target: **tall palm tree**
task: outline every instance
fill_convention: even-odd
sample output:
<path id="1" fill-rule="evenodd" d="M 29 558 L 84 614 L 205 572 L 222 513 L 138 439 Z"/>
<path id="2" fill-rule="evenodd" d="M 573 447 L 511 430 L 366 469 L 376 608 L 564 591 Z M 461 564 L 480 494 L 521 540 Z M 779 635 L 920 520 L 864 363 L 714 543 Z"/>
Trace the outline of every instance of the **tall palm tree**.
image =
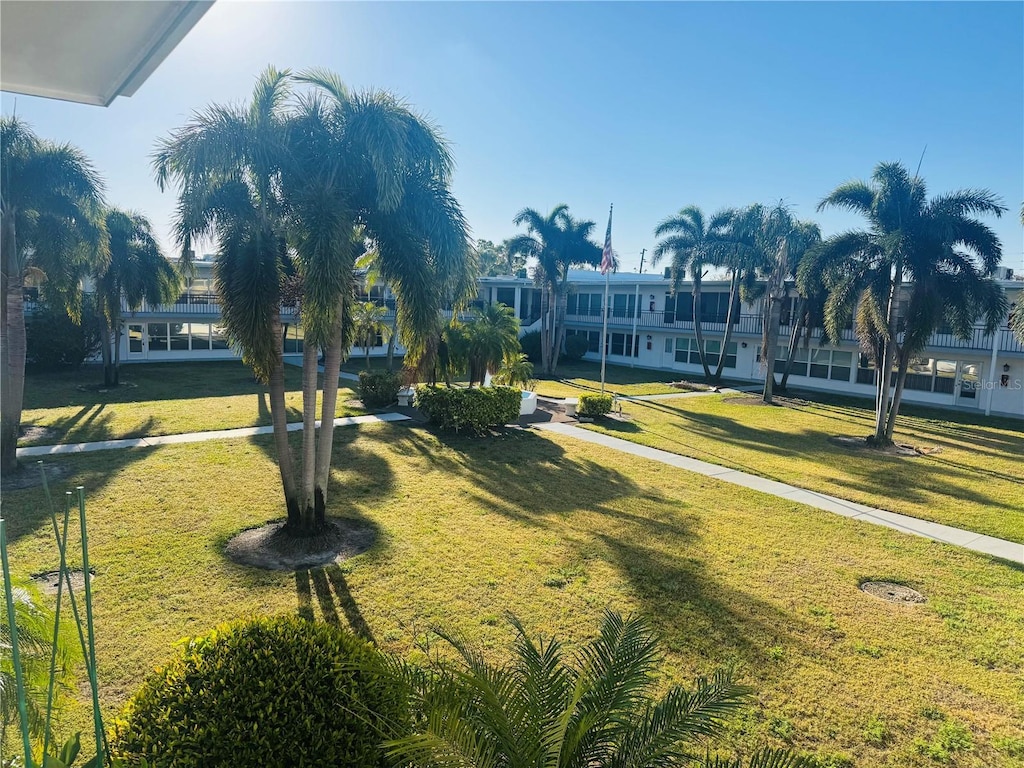
<path id="1" fill-rule="evenodd" d="M 706 219 L 699 207 L 691 205 L 681 209 L 678 213 L 663 220 L 655 229 L 655 236 L 662 238 L 655 248 L 652 258 L 652 264 L 657 265 L 666 255 L 671 258 L 672 292 L 677 292 L 689 271 L 692 282 L 693 310 L 693 322 L 699 357 L 706 379 L 709 383 L 714 380 L 707 361 L 703 335 L 701 312 L 701 298 L 702 280 L 706 267 L 723 262 L 730 250 L 728 246 L 732 241 L 729 226 L 734 216 L 733 212 L 726 210 L 720 211 Z M 724 362 L 724 349 L 719 361 Z"/>
<path id="2" fill-rule="evenodd" d="M 107 254 L 101 214 L 102 182 L 92 165 L 80 150 L 70 145 L 59 145 L 38 138 L 27 124 L 16 118 L 0 118 L 0 391 L 0 472 L 10 472 L 17 467 L 16 451 L 24 394 L 26 344 L 23 293 L 26 274 L 32 273 L 46 280 L 45 289 L 52 299 L 63 300 L 74 317 L 80 304 L 80 280 L 90 264 L 104 264 Z"/>
<path id="3" fill-rule="evenodd" d="M 376 343 L 378 336 L 383 340 L 390 340 L 391 328 L 385 320 L 387 312 L 387 308 L 368 301 L 358 303 L 354 306 L 352 318 L 353 331 L 356 343 L 364 348 L 367 369 L 369 369 L 370 361 L 369 351 Z"/>
<path id="4" fill-rule="evenodd" d="M 386 742 L 385 748 L 396 763 L 423 768 L 441 766 L 487 768 L 657 768 L 684 765 L 738 766 L 735 762 L 706 757 L 713 739 L 724 732 L 726 718 L 740 707 L 749 690 L 734 683 L 730 674 L 723 672 L 697 680 L 693 691 L 673 684 L 657 698 L 659 654 L 655 637 L 642 619 L 606 612 L 598 635 L 570 659 L 557 639 L 532 640 L 517 619 L 510 618 L 516 632 L 511 663 L 499 666 L 489 664 L 482 653 L 451 633 L 437 632 L 455 652 L 456 663 L 425 669 L 396 660 L 384 660 L 384 671 L 408 697 L 414 717 L 413 733 Z M 781 768 L 810 767 L 810 762 L 783 752 L 767 751 L 757 754 L 748 765 Z"/>
<path id="5" fill-rule="evenodd" d="M 109 261 L 97 267 L 93 273 L 98 310 L 104 319 L 101 329 L 103 345 L 104 386 L 117 386 L 119 380 L 122 297 L 130 311 L 138 310 L 144 300 L 153 306 L 170 301 L 179 293 L 181 282 L 177 270 L 163 255 L 153 233 L 149 220 L 140 213 L 110 208 L 105 214 L 104 220 L 109 240 Z"/>
<path id="6" fill-rule="evenodd" d="M 247 108 L 212 105 L 160 145 L 155 160 L 159 182 L 181 186 L 177 237 L 186 251 L 193 239 L 211 235 L 219 241 L 215 277 L 227 329 L 258 377 L 270 386 L 275 442 L 288 515 L 287 529 L 300 537 L 315 533 L 324 527 L 341 357 L 351 341 L 354 269 L 367 237 L 378 254 L 380 275 L 397 294 L 399 328 L 413 361 L 431 361 L 441 323 L 441 306 L 447 301 L 462 301 L 474 285 L 474 261 L 470 258 L 465 220 L 449 189 L 453 162 L 448 147 L 436 129 L 386 92 L 352 93 L 330 72 L 312 71 L 296 76 L 269 67 L 261 76 Z M 281 311 L 281 279 L 293 267 L 302 282 L 301 318 L 304 329 L 302 479 L 296 482 L 286 426 Z M 317 350 L 325 349 L 320 438 L 316 433 Z M 293 92 L 296 83 L 307 87 L 301 94 Z"/>
<path id="7" fill-rule="evenodd" d="M 821 201 L 818 208 L 837 207 L 864 215 L 869 228 L 837 234 L 825 241 L 801 270 L 801 281 L 822 279 L 828 290 L 824 318 L 829 334 L 835 336 L 854 315 L 862 349 L 869 350 L 876 361 L 876 423 L 873 443 L 891 444 L 910 358 L 926 345 L 930 335 L 947 323 L 959 337 L 968 338 L 976 321 L 983 317 L 987 333 L 993 333 L 1007 310 L 1006 296 L 992 277 L 1001 259 L 1001 246 L 994 232 L 976 216 L 987 214 L 999 216 L 1006 210 L 992 192 L 967 188 L 928 199 L 924 181 L 896 162 L 877 165 L 869 182 L 855 181 L 842 184 Z M 896 367 L 895 390 L 890 376 Z"/>
<path id="8" fill-rule="evenodd" d="M 762 397 L 763 402 L 772 404 L 775 386 L 775 363 L 783 304 L 789 295 L 790 285 L 795 277 L 795 270 L 807 251 L 820 242 L 820 230 L 815 223 L 796 220 L 782 202 L 770 208 L 755 206 L 755 215 L 759 220 L 753 237 L 755 260 L 758 264 L 757 271 L 766 283 L 762 297 L 762 357 L 765 367 L 765 382 Z"/>
<path id="9" fill-rule="evenodd" d="M 287 429 L 281 311 L 281 289 L 289 254 L 286 243 L 287 207 L 281 188 L 281 167 L 288 162 L 288 115 L 284 107 L 292 89 L 289 73 L 270 67 L 259 77 L 250 101 L 246 106 L 212 105 L 194 115 L 186 125 L 159 142 L 153 162 L 160 189 L 175 185 L 180 189 L 175 225 L 183 265 L 189 266 L 193 242 L 211 236 L 217 244 L 214 278 L 226 331 L 258 379 L 268 385 L 276 454 L 285 498 L 289 528 L 301 530 L 302 517 Z"/>
<path id="10" fill-rule="evenodd" d="M 559 204 L 545 217 L 532 208 L 522 209 L 513 220 L 514 225 L 526 227 L 526 233 L 515 237 L 508 241 L 507 251 L 509 255 L 536 259 L 534 278 L 541 288 L 541 356 L 542 368 L 547 375 L 552 375 L 555 371 L 564 339 L 570 268 L 582 266 L 599 266 L 603 250 L 591 240 L 595 222 L 575 219 L 569 214 L 567 205 Z"/>

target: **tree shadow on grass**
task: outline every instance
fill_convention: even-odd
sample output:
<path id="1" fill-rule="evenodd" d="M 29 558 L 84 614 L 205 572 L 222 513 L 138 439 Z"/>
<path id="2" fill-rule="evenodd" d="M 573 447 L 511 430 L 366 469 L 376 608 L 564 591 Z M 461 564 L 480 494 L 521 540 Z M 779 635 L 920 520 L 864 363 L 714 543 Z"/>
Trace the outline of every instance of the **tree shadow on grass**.
<path id="1" fill-rule="evenodd" d="M 73 515 L 77 506 L 77 486 L 84 486 L 87 512 L 90 516 L 97 513 L 90 501 L 131 464 L 144 459 L 160 448 L 129 448 L 74 454 L 61 454 L 43 457 L 33 457 L 18 459 L 25 471 L 39 473 L 38 464 L 41 460 L 46 470 L 51 497 L 61 519 L 66 491 L 73 492 L 72 507 Z M 50 511 L 42 483 L 3 493 L 3 514 L 8 524 L 7 532 L 8 542 L 12 544 L 22 537 L 36 533 L 41 527 L 50 528 Z"/>
<path id="2" fill-rule="evenodd" d="M 468 495 L 467 501 L 531 526 L 544 526 L 546 515 L 566 515 L 583 508 L 611 516 L 622 516 L 621 511 L 609 506 L 612 500 L 640 495 L 642 490 L 631 479 L 608 464 L 568 455 L 562 446 L 531 430 L 514 429 L 483 437 L 468 437 L 436 433 L 424 428 L 395 425 L 388 443 L 397 454 L 424 459 L 432 472 L 455 474 L 470 481 L 477 491 Z"/>
<path id="3" fill-rule="evenodd" d="M 791 613 L 785 612 L 750 592 L 735 589 L 709 578 L 703 562 L 697 557 L 682 557 L 669 549 L 678 542 L 664 538 L 653 539 L 648 531 L 638 530 L 634 536 L 601 537 L 613 563 L 632 586 L 642 605 L 642 609 L 658 629 L 668 649 L 691 657 L 695 654 L 718 663 L 735 663 L 742 667 L 761 671 L 769 664 L 769 649 L 779 647 L 807 652 L 807 637 L 823 631 Z"/>
<path id="4" fill-rule="evenodd" d="M 828 482 L 834 484 L 837 495 L 842 495 L 842 488 L 858 490 L 879 497 L 874 505 L 885 507 L 885 499 L 892 498 L 915 503 L 928 503 L 929 493 L 944 495 L 981 506 L 992 506 L 1019 512 L 1019 506 L 1007 504 L 989 494 L 970 488 L 969 484 L 980 472 L 1002 482 L 1019 482 L 1018 478 L 995 471 L 956 464 L 938 455 L 907 457 L 872 454 L 834 446 L 828 441 L 832 434 L 820 430 L 806 429 L 781 431 L 743 423 L 729 416 L 692 411 L 655 402 L 645 402 L 642 406 L 678 419 L 676 428 L 716 442 L 769 455 L 776 459 L 805 458 L 827 470 L 830 465 L 841 466 L 842 472 L 829 474 Z M 743 461 L 733 456 L 723 456 L 671 433 L 643 424 L 641 416 L 637 425 L 640 433 L 649 434 L 681 449 L 674 452 L 706 460 L 781 482 L 800 484 L 800 480 L 770 472 L 765 466 Z M 916 482 L 907 482 L 907 461 L 928 464 L 928 470 L 921 473 Z M 608 430 L 630 433 L 632 429 L 620 430 L 604 422 L 603 427 Z"/>
<path id="5" fill-rule="evenodd" d="M 294 574 L 299 616 L 310 621 L 315 620 L 313 597 L 314 593 L 324 621 L 339 627 L 342 623 L 338 611 L 340 609 L 348 626 L 353 632 L 370 641 L 375 642 L 374 636 L 349 588 L 342 570 L 336 563 L 323 568 L 298 570 Z"/>

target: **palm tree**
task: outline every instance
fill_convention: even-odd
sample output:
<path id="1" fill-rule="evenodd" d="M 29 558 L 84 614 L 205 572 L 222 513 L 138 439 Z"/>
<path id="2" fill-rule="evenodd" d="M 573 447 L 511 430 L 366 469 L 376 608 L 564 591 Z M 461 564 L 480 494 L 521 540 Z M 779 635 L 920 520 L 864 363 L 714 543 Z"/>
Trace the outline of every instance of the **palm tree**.
<path id="1" fill-rule="evenodd" d="M 534 369 L 526 354 L 520 353 L 511 359 L 506 359 L 499 370 L 494 376 L 493 381 L 501 385 L 520 387 L 524 389 L 532 389 L 534 384 Z"/>
<path id="2" fill-rule="evenodd" d="M 514 359 L 520 354 L 519 335 L 519 321 L 515 316 L 513 309 L 502 304 L 490 304 L 483 309 L 474 311 L 474 316 L 465 327 L 467 360 L 470 383 L 478 382 L 483 386 L 487 375 L 496 373 L 503 364 Z"/>
<path id="3" fill-rule="evenodd" d="M 801 282 L 821 279 L 829 290 L 825 306 L 826 329 L 833 338 L 854 315 L 862 348 L 870 351 L 876 362 L 876 423 L 872 443 L 891 444 L 910 358 L 921 350 L 938 327 L 947 323 L 959 337 L 968 338 L 978 317 L 984 317 L 986 332 L 993 333 L 1007 310 L 1006 296 L 992 277 L 1001 259 L 1001 246 L 994 232 L 976 217 L 979 213 L 1000 216 L 1005 209 L 996 196 L 986 190 L 965 189 L 928 199 L 925 182 L 898 163 L 879 163 L 869 182 L 855 181 L 840 185 L 819 204 L 819 208 L 838 207 L 864 215 L 869 229 L 836 234 L 825 241 L 801 270 Z M 890 375 L 896 367 L 895 392 Z"/>
<path id="4" fill-rule="evenodd" d="M 398 325 L 412 360 L 430 365 L 441 323 L 441 306 L 447 301 L 462 301 L 474 284 L 465 220 L 449 189 L 453 159 L 437 130 L 386 92 L 351 94 L 334 74 L 315 70 L 298 76 L 269 68 L 260 78 L 248 108 L 212 105 L 161 144 L 154 160 L 161 185 L 174 181 L 181 187 L 177 227 L 179 241 L 187 252 L 192 239 L 214 235 L 219 245 L 214 273 L 228 332 L 242 350 L 243 358 L 270 387 L 275 443 L 288 515 L 287 530 L 299 536 L 311 535 L 324 527 L 341 356 L 351 341 L 355 263 L 368 237 L 378 255 L 380 276 L 393 288 L 398 300 Z M 284 398 L 281 292 L 283 275 L 292 267 L 302 280 L 301 320 L 304 328 L 302 474 L 296 483 L 287 432 Z M 320 438 L 316 435 L 317 350 L 325 349 Z M 308 86 L 308 92 L 292 95 L 295 82 Z"/>
<path id="5" fill-rule="evenodd" d="M 288 160 L 288 116 L 283 106 L 290 93 L 290 74 L 269 67 L 259 78 L 248 106 L 213 105 L 198 113 L 185 126 L 159 142 L 153 163 L 161 190 L 175 183 L 180 189 L 175 228 L 185 267 L 190 264 L 193 242 L 209 236 L 217 242 L 214 276 L 226 331 L 259 381 L 268 384 L 275 446 L 290 528 L 301 530 L 302 518 L 287 430 L 281 311 L 281 288 L 289 255 L 286 243 L 286 204 L 281 191 L 281 168 Z"/>
<path id="6" fill-rule="evenodd" d="M 24 586 L 13 583 L 11 589 L 22 677 L 26 692 L 25 702 L 30 735 L 34 737 L 44 737 L 47 726 L 46 710 L 51 671 L 50 661 L 53 650 L 53 614 Z M 0 662 L 0 745 L 9 743 L 7 730 L 18 723 L 19 717 L 14 665 L 10 652 L 12 646 L 11 627 L 6 619 L 0 623 Z M 62 635 L 59 634 L 54 669 L 55 690 L 59 692 L 64 689 L 71 659 Z M 0 761 L 5 757 L 0 749 Z"/>
<path id="7" fill-rule="evenodd" d="M 820 242 L 820 230 L 815 223 L 796 220 L 782 202 L 770 208 L 756 206 L 752 208 L 755 225 L 753 244 L 757 271 L 766 283 L 762 296 L 762 360 L 765 366 L 765 381 L 762 398 L 765 403 L 772 404 L 775 385 L 775 361 L 783 304 L 789 295 L 790 285 L 794 279 L 796 266 L 803 259 L 806 252 Z"/>
<path id="8" fill-rule="evenodd" d="M 542 366 L 546 375 L 554 374 L 565 333 L 565 318 L 569 288 L 568 280 L 570 268 L 581 266 L 599 266 L 603 250 L 590 239 L 595 225 L 592 221 L 574 219 L 569 213 L 567 204 L 557 205 L 546 218 L 532 208 L 525 208 L 512 220 L 516 226 L 526 226 L 527 232 L 508 241 L 507 254 L 527 258 L 532 257 L 536 259 L 534 278 L 541 288 L 541 348 Z"/>
<path id="9" fill-rule="evenodd" d="M 104 218 L 109 240 L 109 261 L 95 269 L 93 275 L 98 309 L 105 321 L 102 326 L 104 373 L 104 386 L 117 386 L 119 379 L 122 298 L 131 311 L 137 310 L 144 301 L 156 305 L 172 300 L 180 290 L 180 276 L 172 264 L 164 257 L 154 236 L 149 220 L 140 213 L 109 208 Z"/>
<path id="10" fill-rule="evenodd" d="M 484 654 L 450 632 L 437 633 L 455 652 L 456 663 L 425 669 L 397 660 L 385 660 L 385 672 L 408 697 L 414 717 L 413 732 L 384 744 L 394 762 L 415 767 L 470 766 L 477 768 L 656 768 L 704 763 L 710 741 L 724 732 L 726 718 L 740 707 L 749 690 L 734 683 L 730 673 L 719 672 L 709 679 L 698 678 L 693 691 L 673 684 L 657 699 L 659 655 L 656 639 L 642 618 L 625 618 L 607 610 L 598 636 L 569 659 L 557 639 L 531 640 L 519 621 L 510 617 L 516 632 L 511 663 L 495 666 L 486 662 Z M 782 753 L 768 751 L 756 755 L 750 766 L 810 766 L 810 762 Z M 708 759 L 706 764 L 732 767 L 734 762 Z"/>
<path id="11" fill-rule="evenodd" d="M 371 347 L 375 346 L 378 336 L 383 340 L 389 340 L 391 335 L 391 327 L 385 322 L 387 308 L 368 301 L 357 303 L 353 310 L 352 322 L 355 341 L 364 348 L 367 370 L 370 364 L 369 352 Z"/>
<path id="12" fill-rule="evenodd" d="M 706 267 L 721 263 L 726 260 L 731 252 L 732 235 L 729 228 L 734 216 L 733 212 L 726 210 L 720 211 L 707 219 L 698 206 L 687 206 L 674 215 L 666 218 L 655 228 L 655 236 L 663 239 L 656 245 L 651 261 L 656 266 L 666 255 L 671 257 L 672 292 L 676 293 L 689 270 L 692 282 L 694 332 L 698 348 L 699 357 L 706 379 L 710 383 L 721 375 L 719 370 L 713 379 L 706 357 L 701 316 L 701 294 L 702 280 Z M 739 285 L 734 271 L 732 281 Z M 719 363 L 724 362 L 724 348 Z M 731 325 L 731 315 L 727 327 Z"/>
<path id="13" fill-rule="evenodd" d="M 0 118 L 0 358 L 0 391 L 0 472 L 11 472 L 17 467 L 16 451 L 24 394 L 26 345 L 23 294 L 26 275 L 31 273 L 46 281 L 45 288 L 51 299 L 63 300 L 73 318 L 80 304 L 80 280 L 89 264 L 102 264 L 108 256 L 100 213 L 102 182 L 91 164 L 81 151 L 71 145 L 58 145 L 38 138 L 27 124 L 17 118 Z"/>

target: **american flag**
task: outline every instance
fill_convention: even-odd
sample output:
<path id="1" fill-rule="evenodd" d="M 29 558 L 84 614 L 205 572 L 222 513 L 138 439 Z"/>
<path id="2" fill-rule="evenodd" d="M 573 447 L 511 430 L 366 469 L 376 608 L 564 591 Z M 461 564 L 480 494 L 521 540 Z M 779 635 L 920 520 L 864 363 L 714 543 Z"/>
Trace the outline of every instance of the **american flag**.
<path id="1" fill-rule="evenodd" d="M 614 264 L 611 239 L 612 221 L 612 207 L 610 207 L 608 223 L 600 267 L 601 274 L 605 275 L 614 268 Z"/>

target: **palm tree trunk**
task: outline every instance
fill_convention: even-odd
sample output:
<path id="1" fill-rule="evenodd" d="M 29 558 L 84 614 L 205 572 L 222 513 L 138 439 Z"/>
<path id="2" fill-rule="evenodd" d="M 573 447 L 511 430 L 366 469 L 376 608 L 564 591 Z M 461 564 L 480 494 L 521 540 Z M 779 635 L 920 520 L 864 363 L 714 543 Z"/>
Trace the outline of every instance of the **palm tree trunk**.
<path id="1" fill-rule="evenodd" d="M 341 328 L 340 324 L 333 331 L 325 349 L 323 395 L 320 434 L 316 459 L 314 509 L 315 524 L 320 528 L 326 523 L 326 506 L 333 447 L 333 436 L 342 352 Z"/>
<path id="2" fill-rule="evenodd" d="M 387 357 L 387 366 L 389 371 L 393 371 L 394 367 L 394 357 L 398 331 L 397 330 L 398 321 L 397 318 L 397 303 L 392 320 L 390 337 L 388 342 Z"/>
<path id="3" fill-rule="evenodd" d="M 906 378 L 908 372 L 910 355 L 908 347 L 904 346 L 900 351 L 896 386 L 888 414 L 885 434 L 885 438 L 888 443 L 893 442 L 893 437 L 896 419 L 899 411 Z"/>
<path id="4" fill-rule="evenodd" d="M 769 405 L 773 402 L 774 386 L 775 350 L 778 342 L 779 328 L 781 313 L 781 298 L 770 298 L 769 310 L 765 334 L 766 342 L 762 351 L 766 364 L 766 375 L 762 400 Z"/>
<path id="5" fill-rule="evenodd" d="M 883 341 L 883 353 L 879 373 L 879 393 L 877 405 L 875 433 L 873 439 L 876 444 L 883 445 L 887 443 L 886 432 L 890 401 L 891 377 L 897 333 L 897 321 L 899 296 L 902 280 L 902 255 L 897 260 L 891 285 L 887 311 L 887 320 L 888 338 Z"/>
<path id="6" fill-rule="evenodd" d="M 567 282 L 562 286 L 558 296 L 555 315 L 555 328 L 551 372 L 554 373 L 557 367 L 557 363 L 564 343 L 565 327 L 565 319 L 567 312 L 567 305 L 568 287 Z M 609 308 L 605 307 L 603 311 L 607 312 Z"/>
<path id="7" fill-rule="evenodd" d="M 6 314 L 4 349 L 2 392 L 2 412 L 0 416 L 0 471 L 9 472 L 17 468 L 16 450 L 19 435 L 24 393 L 26 348 L 23 285 L 23 278 L 19 271 L 12 271 L 7 275 Z"/>
<path id="8" fill-rule="evenodd" d="M 286 504 L 288 529 L 297 534 L 302 534 L 302 518 L 294 475 L 294 465 L 289 440 L 285 399 L 285 382 L 283 352 L 283 329 L 280 319 L 279 311 L 275 311 L 272 323 L 272 327 L 275 339 L 275 359 L 268 383 L 274 441 Z"/>
<path id="9" fill-rule="evenodd" d="M 122 323 L 120 315 L 118 311 L 115 315 L 114 332 L 114 382 L 115 386 L 119 386 L 120 368 L 121 355 L 120 350 L 120 342 L 122 334 Z"/>
<path id="10" fill-rule="evenodd" d="M 707 362 L 703 336 L 701 317 L 701 265 L 697 264 L 694 268 L 693 293 L 693 313 L 695 337 L 697 342 L 699 358 L 705 375 L 705 379 L 707 383 L 711 383 L 712 379 L 711 373 Z"/>
<path id="11" fill-rule="evenodd" d="M 801 333 L 804 329 L 806 324 L 805 312 L 806 304 L 806 299 L 800 296 L 797 306 L 797 320 L 792 331 L 789 346 L 787 357 L 786 366 L 784 370 L 779 389 L 783 391 L 787 389 L 788 380 L 799 344 Z M 806 340 L 805 341 L 809 340 L 809 334 Z"/>
<path id="12" fill-rule="evenodd" d="M 733 269 L 730 283 L 729 306 L 727 311 L 726 326 L 718 364 L 713 379 L 713 383 L 717 385 L 720 384 L 724 368 L 728 345 L 730 343 L 733 330 L 733 317 L 734 307 L 737 302 L 737 297 L 739 286 L 739 275 L 738 270 Z"/>
<path id="13" fill-rule="evenodd" d="M 103 382 L 105 387 L 113 386 L 112 363 L 111 334 L 109 324 L 103 316 L 100 330 L 101 336 L 101 344 L 103 367 Z"/>
<path id="14" fill-rule="evenodd" d="M 551 293 L 552 289 L 550 281 L 543 286 L 541 293 L 541 359 L 542 369 L 546 375 L 551 373 L 550 362 L 550 347 L 549 340 L 551 332 L 550 324 L 549 307 L 551 303 Z"/>
<path id="15" fill-rule="evenodd" d="M 302 446 L 302 494 L 301 498 L 302 528 L 307 532 L 314 530 L 314 490 L 316 451 L 316 431 L 315 427 L 316 413 L 317 379 L 318 373 L 317 368 L 318 346 L 307 339 L 304 343 L 303 352 L 302 381 L 302 417 L 303 423 Z"/>

